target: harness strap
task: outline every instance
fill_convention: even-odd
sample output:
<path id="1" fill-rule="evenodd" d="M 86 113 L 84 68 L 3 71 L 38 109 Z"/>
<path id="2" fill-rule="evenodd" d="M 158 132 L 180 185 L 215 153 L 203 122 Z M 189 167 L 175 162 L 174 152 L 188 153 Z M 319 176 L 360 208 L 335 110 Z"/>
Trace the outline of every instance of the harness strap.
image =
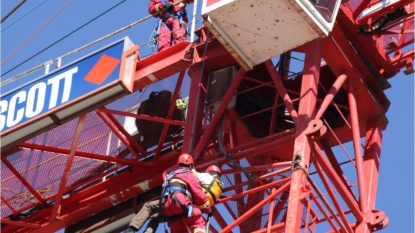
<path id="1" fill-rule="evenodd" d="M 192 209 L 193 211 L 192 205 L 190 205 L 187 207 L 182 203 L 179 201 L 174 192 L 173 194 L 172 192 L 171 196 L 175 202 L 179 204 L 179 205 L 182 209 L 182 215 L 185 217 L 190 217 L 192 212 L 193 212 Z"/>
<path id="2" fill-rule="evenodd" d="M 174 222 L 176 220 L 181 216 L 179 215 L 175 214 L 177 215 L 166 216 L 165 214 L 164 220 L 167 222 Z"/>

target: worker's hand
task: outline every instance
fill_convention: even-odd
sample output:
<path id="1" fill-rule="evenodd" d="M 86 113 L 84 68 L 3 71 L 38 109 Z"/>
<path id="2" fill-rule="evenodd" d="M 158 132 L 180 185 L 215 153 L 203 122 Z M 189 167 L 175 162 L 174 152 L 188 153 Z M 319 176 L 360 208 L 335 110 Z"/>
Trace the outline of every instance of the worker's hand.
<path id="1" fill-rule="evenodd" d="M 209 204 L 208 206 L 202 209 L 203 213 L 208 214 L 210 214 L 211 210 L 211 208 Z"/>
<path id="2" fill-rule="evenodd" d="M 173 8 L 174 4 L 173 6 L 173 3 L 169 2 L 167 2 L 163 4 L 163 9 L 167 10 L 171 10 L 169 9 Z"/>
<path id="3" fill-rule="evenodd" d="M 208 217 L 212 217 L 214 213 L 214 208 L 211 208 L 211 210 L 208 214 Z"/>

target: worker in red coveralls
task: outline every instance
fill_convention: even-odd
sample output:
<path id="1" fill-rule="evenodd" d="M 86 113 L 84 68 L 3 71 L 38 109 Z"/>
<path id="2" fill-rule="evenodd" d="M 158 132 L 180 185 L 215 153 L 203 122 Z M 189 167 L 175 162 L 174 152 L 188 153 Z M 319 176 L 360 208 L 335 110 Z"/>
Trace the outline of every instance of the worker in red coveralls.
<path id="1" fill-rule="evenodd" d="M 174 45 L 185 40 L 187 33 L 185 24 L 188 22 L 186 10 L 185 8 L 187 4 L 193 3 L 193 0 L 150 0 L 148 11 L 155 17 L 160 18 L 158 29 L 158 51 L 161 51 L 171 46 L 173 39 Z"/>
<path id="2" fill-rule="evenodd" d="M 205 220 L 202 216 L 202 212 L 206 214 L 211 214 L 211 207 L 208 200 L 201 187 L 197 179 L 192 172 L 193 164 L 193 158 L 188 154 L 183 154 L 179 156 L 178 161 L 179 168 L 168 175 L 167 182 L 169 183 L 164 187 L 168 187 L 168 190 L 164 189 L 162 196 L 162 200 L 163 212 L 166 217 L 167 221 L 172 233 L 188 233 L 187 226 L 192 233 L 205 233 L 205 228 L 206 224 Z"/>

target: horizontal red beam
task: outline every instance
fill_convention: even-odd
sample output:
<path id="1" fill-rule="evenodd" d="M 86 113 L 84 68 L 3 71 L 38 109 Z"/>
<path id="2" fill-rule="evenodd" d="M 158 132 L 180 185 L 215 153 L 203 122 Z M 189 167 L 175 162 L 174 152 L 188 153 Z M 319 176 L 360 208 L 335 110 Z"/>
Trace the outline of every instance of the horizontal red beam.
<path id="1" fill-rule="evenodd" d="M 239 198 L 250 194 L 255 193 L 259 191 L 273 187 L 283 183 L 289 182 L 291 180 L 291 176 L 287 178 L 283 179 L 267 184 L 257 187 L 256 187 L 240 193 L 238 193 L 229 197 L 223 198 L 216 202 L 216 204 L 222 203 L 227 201 Z"/>
<path id="2" fill-rule="evenodd" d="M 134 78 L 134 84 L 133 91 L 136 91 L 156 82 L 157 82 L 186 69 L 192 64 L 192 60 L 188 51 L 189 51 L 191 45 L 190 42 L 184 41 L 180 43 L 170 47 L 168 49 L 155 53 L 155 54 L 136 63 L 136 72 Z"/>
<path id="3" fill-rule="evenodd" d="M 173 152 L 164 155 L 155 161 L 152 167 L 136 169 L 132 172 L 123 172 L 108 178 L 107 180 L 81 190 L 72 192 L 70 195 L 62 200 L 60 219 L 48 224 L 48 218 L 52 208 L 43 209 L 31 217 L 21 220 L 28 223 L 39 223 L 43 227 L 34 232 L 55 232 L 61 229 L 69 226 L 88 217 L 98 213 L 118 203 L 125 201 L 134 196 L 158 186 L 162 183 L 161 175 L 162 171 L 174 165 L 180 152 Z M 16 226 L 7 225 L 1 229 L 2 233 L 9 233 L 16 232 L 19 228 Z"/>
<path id="4" fill-rule="evenodd" d="M 143 167 L 147 167 L 151 166 L 151 163 L 147 162 L 142 162 L 134 160 L 126 159 L 110 156 L 91 153 L 90 152 L 76 151 L 74 156 L 80 157 L 87 158 L 113 163 L 117 163 L 126 165 Z M 70 151 L 69 149 L 54 147 L 28 143 L 25 142 L 20 144 L 19 145 L 20 148 L 24 148 L 36 150 L 45 151 L 63 154 L 67 155 L 71 152 Z"/>
<path id="5" fill-rule="evenodd" d="M 245 168 L 248 172 L 260 171 L 270 169 L 280 168 L 289 166 L 291 165 L 291 161 L 287 162 L 285 162 L 275 163 L 267 165 L 263 165 L 253 166 Z M 221 173 L 224 174 L 230 174 L 239 173 L 243 172 L 239 169 L 228 169 L 230 170 L 225 170 Z"/>
<path id="6" fill-rule="evenodd" d="M 37 224 L 27 223 L 19 221 L 14 221 L 6 219 L 1 219 L 0 222 L 5 224 L 9 224 L 12 225 L 25 227 L 30 228 L 36 229 L 41 227 L 41 226 Z"/>
<path id="7" fill-rule="evenodd" d="M 168 124 L 184 126 L 185 124 L 185 122 L 184 121 L 180 121 L 169 119 L 168 119 L 157 117 L 146 115 L 141 114 L 137 114 L 126 112 L 102 108 L 97 110 L 98 111 L 107 113 L 112 114 L 130 117 L 139 119 L 157 122 L 164 123 L 168 123 Z"/>

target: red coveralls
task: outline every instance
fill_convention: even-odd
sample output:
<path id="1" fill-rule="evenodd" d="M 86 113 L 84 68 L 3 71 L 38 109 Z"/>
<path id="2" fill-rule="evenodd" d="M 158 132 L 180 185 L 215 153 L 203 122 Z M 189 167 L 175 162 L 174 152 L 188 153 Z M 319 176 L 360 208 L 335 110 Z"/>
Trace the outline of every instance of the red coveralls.
<path id="1" fill-rule="evenodd" d="M 210 207 L 209 202 L 201 187 L 197 179 L 194 175 L 189 168 L 180 168 L 183 169 L 188 169 L 190 172 L 175 174 L 170 181 L 170 186 L 178 183 L 185 186 L 190 193 L 192 197 L 192 199 L 180 192 L 175 192 L 174 194 L 179 202 L 179 204 L 172 196 L 173 194 L 169 194 L 163 207 L 164 214 L 169 217 L 175 215 L 180 216 L 175 220 L 168 223 L 172 233 L 186 233 L 188 232 L 187 228 L 188 226 L 192 233 L 205 233 L 205 229 L 206 223 L 202 215 L 202 211 L 207 214 L 211 211 Z M 180 203 L 187 207 L 192 204 L 193 199 L 193 205 L 194 203 L 192 215 L 189 217 L 183 217 L 183 209 Z M 181 169 L 179 169 L 174 172 L 176 172 Z"/>
<path id="2" fill-rule="evenodd" d="M 159 34 L 158 45 L 158 51 L 163 50 L 171 46 L 173 37 L 174 44 L 176 44 L 185 40 L 186 40 L 186 30 L 184 26 L 180 24 L 178 17 L 174 15 L 183 10 L 187 6 L 185 5 L 193 2 L 193 0 L 166 0 L 172 3 L 181 2 L 173 7 L 169 12 L 164 11 L 163 4 L 163 0 L 150 0 L 149 8 L 148 9 L 149 13 L 153 15 L 162 19 L 162 22 Z M 187 18 L 182 19 L 187 23 Z"/>

